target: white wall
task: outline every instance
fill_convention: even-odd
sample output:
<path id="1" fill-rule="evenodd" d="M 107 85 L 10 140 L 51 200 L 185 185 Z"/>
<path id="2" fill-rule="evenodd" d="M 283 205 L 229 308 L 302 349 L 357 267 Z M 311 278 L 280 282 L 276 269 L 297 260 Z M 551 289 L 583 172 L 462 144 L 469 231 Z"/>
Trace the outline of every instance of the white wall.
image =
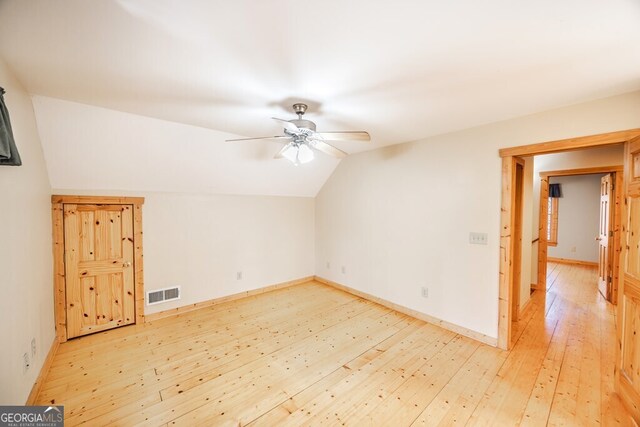
<path id="1" fill-rule="evenodd" d="M 183 293 L 181 301 L 147 307 L 146 312 L 150 313 L 300 278 L 314 275 L 314 199 L 294 197 L 186 195 L 147 193 L 143 212 L 145 279 L 145 286 L 148 290 L 181 284 Z M 236 280 L 237 271 L 242 271 L 242 280 Z"/>
<path id="2" fill-rule="evenodd" d="M 628 94 L 555 110 L 427 139 L 350 156 L 340 164 L 316 198 L 316 274 L 332 280 L 492 337 L 497 338 L 500 195 L 501 162 L 497 152 L 499 148 L 640 127 L 640 91 Z M 470 231 L 487 232 L 490 240 L 486 246 L 470 245 L 467 238 Z M 420 297 L 421 286 L 429 286 L 429 299 Z M 346 274 L 341 273 L 341 265 L 346 266 Z"/>
<path id="3" fill-rule="evenodd" d="M 5 99 L 11 118 L 15 138 L 23 163 L 20 167 L 0 166 L 0 289 L 2 293 L 0 300 L 0 399 L 0 404 L 24 404 L 54 339 L 52 267 L 52 248 L 50 190 L 45 163 L 36 126 L 31 99 L 0 58 L 0 85 L 6 89 Z M 28 371 L 23 373 L 23 354 L 28 353 L 31 358 L 31 338 L 36 338 L 36 354 Z"/>
<path id="4" fill-rule="evenodd" d="M 209 195 L 149 192 L 90 192 L 74 190 L 56 189 L 55 194 L 87 194 L 98 195 L 111 194 L 144 196 L 143 214 L 144 268 L 145 290 L 181 285 L 182 295 L 181 300 L 145 307 L 147 314 L 314 275 L 314 199 L 293 197 Z M 238 271 L 242 271 L 242 280 L 236 280 Z"/>
<path id="5" fill-rule="evenodd" d="M 222 141 L 231 135 L 207 129 L 45 97 L 34 97 L 34 106 L 52 185 L 58 194 L 119 195 L 146 196 L 143 212 L 145 289 L 150 290 L 177 285 L 182 285 L 182 300 L 147 307 L 146 313 L 151 313 L 313 275 L 314 271 L 314 194 L 338 161 L 325 156 L 299 168 L 287 161 L 274 160 L 273 156 L 281 144 L 226 144 Z M 235 280 L 238 271 L 243 273 L 242 281 Z"/>
<path id="6" fill-rule="evenodd" d="M 558 200 L 558 237 L 557 246 L 548 246 L 548 257 L 563 258 L 584 261 L 598 262 L 598 243 L 595 239 L 599 232 L 600 204 L 600 188 L 601 178 L 605 174 L 595 174 L 593 175 L 585 175 L 558 177 L 552 177 L 549 182 L 561 184 L 562 197 Z"/>
<path id="7" fill-rule="evenodd" d="M 540 185 L 540 172 L 607 166 L 623 165 L 624 155 L 624 149 L 623 145 L 617 145 L 569 152 L 535 156 L 534 161 L 533 188 L 532 240 L 537 238 L 539 233 L 539 207 Z M 532 244 L 531 259 L 531 283 L 537 283 L 538 243 Z"/>

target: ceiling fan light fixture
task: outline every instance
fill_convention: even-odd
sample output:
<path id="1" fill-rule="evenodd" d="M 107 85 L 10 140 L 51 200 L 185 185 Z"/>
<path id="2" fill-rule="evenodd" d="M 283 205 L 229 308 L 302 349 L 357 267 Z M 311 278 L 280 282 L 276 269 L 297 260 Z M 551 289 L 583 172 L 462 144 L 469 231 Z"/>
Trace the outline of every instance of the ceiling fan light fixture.
<path id="1" fill-rule="evenodd" d="M 304 144 L 303 144 L 299 146 L 298 153 L 298 159 L 301 164 L 304 164 L 309 162 L 313 160 L 314 158 L 314 154 L 312 150 L 308 145 Z"/>
<path id="2" fill-rule="evenodd" d="M 303 143 L 290 143 L 282 153 L 282 156 L 296 165 L 308 163 L 314 159 L 314 154 L 311 148 L 307 145 Z"/>
<path id="3" fill-rule="evenodd" d="M 296 145 L 292 143 L 290 143 L 286 149 L 282 152 L 282 156 L 288 160 L 295 164 L 297 164 L 298 153 L 298 149 Z"/>

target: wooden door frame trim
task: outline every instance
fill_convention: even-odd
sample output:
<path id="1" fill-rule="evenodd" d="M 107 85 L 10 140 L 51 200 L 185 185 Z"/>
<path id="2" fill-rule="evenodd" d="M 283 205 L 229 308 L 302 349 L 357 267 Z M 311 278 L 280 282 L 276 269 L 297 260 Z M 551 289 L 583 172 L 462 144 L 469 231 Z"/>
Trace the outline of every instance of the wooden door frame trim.
<path id="1" fill-rule="evenodd" d="M 632 129 L 622 131 L 540 143 L 499 149 L 499 154 L 502 159 L 501 174 L 501 182 L 502 188 L 501 193 L 500 232 L 499 276 L 498 309 L 498 348 L 509 349 L 511 345 L 510 341 L 511 319 L 511 287 L 513 276 L 512 254 L 511 250 L 512 244 L 511 232 L 514 218 L 512 182 L 514 173 L 513 161 L 515 156 L 529 156 L 562 152 L 594 147 L 625 143 L 634 138 L 640 136 L 640 129 Z M 623 187 L 620 193 L 622 197 L 625 190 Z"/>
<path id="2" fill-rule="evenodd" d="M 548 226 L 547 221 L 547 206 L 542 203 L 548 200 L 549 188 L 549 177 L 541 175 L 540 182 L 539 205 L 539 218 L 538 235 L 537 258 L 537 281 L 536 288 L 545 292 L 546 292 L 547 259 L 548 257 L 548 243 L 546 230 Z"/>
<path id="3" fill-rule="evenodd" d="M 502 184 L 501 195 L 502 197 L 500 235 L 500 267 L 499 272 L 498 331 L 498 347 L 508 350 L 511 346 L 511 292 L 513 279 L 512 246 L 511 232 L 515 220 L 513 211 L 514 201 L 513 180 L 515 176 L 514 171 L 514 167 L 515 161 L 514 157 L 502 157 L 502 176 L 501 180 Z"/>
<path id="4" fill-rule="evenodd" d="M 514 170 L 512 184 L 513 191 L 512 194 L 513 206 L 515 206 L 517 198 L 520 197 L 520 210 L 519 214 L 520 218 L 520 240 L 522 240 L 523 226 L 522 219 L 523 221 L 524 184 L 525 161 L 520 157 L 513 157 L 513 166 Z M 520 299 L 521 292 L 522 272 L 521 264 L 522 260 L 522 243 L 519 251 L 520 259 L 519 275 L 520 283 L 516 283 L 515 279 L 515 266 L 514 268 L 511 293 L 513 296 L 511 303 L 512 303 L 512 317 L 519 318 L 520 316 L 520 312 L 519 301 L 515 301 Z M 522 177 L 521 188 L 518 188 L 517 183 L 517 170 L 518 164 L 522 169 Z M 518 239 L 512 239 L 510 254 L 515 254 Z M 514 213 L 514 226 L 511 230 L 515 230 L 515 224 L 518 217 L 518 213 Z M 508 337 L 512 337 L 510 333 Z M 514 266 L 517 264 L 513 263 Z"/>
<path id="5" fill-rule="evenodd" d="M 546 269 L 548 258 L 548 250 L 545 230 L 547 229 L 547 215 L 545 214 L 547 207 L 547 198 L 543 195 L 548 194 L 549 178 L 553 177 L 587 175 L 592 174 L 611 173 L 615 174 L 614 206 L 615 206 L 613 219 L 614 225 L 614 232 L 613 243 L 614 251 L 612 268 L 614 273 L 612 280 L 612 287 L 613 291 L 612 300 L 615 300 L 617 293 L 618 275 L 618 267 L 620 251 L 620 231 L 619 226 L 621 219 L 621 212 L 620 207 L 622 202 L 620 190 L 623 186 L 622 182 L 624 165 L 613 165 L 609 166 L 571 169 L 548 171 L 541 171 L 539 174 L 540 178 L 539 207 L 539 236 L 537 252 L 538 256 L 537 279 L 537 289 L 546 290 Z"/>
<path id="6" fill-rule="evenodd" d="M 52 204 L 58 203 L 61 204 L 107 204 L 122 205 L 126 204 L 133 205 L 139 204 L 140 205 L 144 204 L 144 197 L 131 197 L 109 196 L 87 196 L 65 195 L 52 195 L 51 200 Z"/>
<path id="7" fill-rule="evenodd" d="M 499 150 L 500 157 L 527 156 L 556 153 L 577 150 L 587 148 L 604 146 L 624 143 L 640 135 L 640 128 L 579 137 L 545 142 L 513 147 L 505 148 Z"/>
<path id="8" fill-rule="evenodd" d="M 564 170 L 546 171 L 542 171 L 539 173 L 540 177 L 557 177 L 562 176 L 583 175 L 594 174 L 619 172 L 623 172 L 623 165 L 614 165 L 610 166 L 596 167 L 584 168 L 570 169 Z"/>
<path id="9" fill-rule="evenodd" d="M 66 317 L 66 290 L 64 256 L 64 204 L 86 204 L 133 205 L 134 259 L 135 325 L 144 323 L 144 291 L 143 256 L 142 206 L 144 202 L 144 197 L 91 196 L 57 195 L 51 195 L 52 209 L 53 254 L 54 300 L 54 311 L 56 335 L 58 342 L 62 343 L 67 341 Z"/>

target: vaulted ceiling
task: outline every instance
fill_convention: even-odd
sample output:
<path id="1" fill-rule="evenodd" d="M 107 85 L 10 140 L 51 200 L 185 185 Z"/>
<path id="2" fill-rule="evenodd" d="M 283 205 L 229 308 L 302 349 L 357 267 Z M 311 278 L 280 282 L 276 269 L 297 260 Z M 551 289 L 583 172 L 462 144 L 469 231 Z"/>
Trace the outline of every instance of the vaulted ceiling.
<path id="1" fill-rule="evenodd" d="M 293 118 L 289 106 L 299 100 L 310 104 L 308 117 L 316 122 L 319 130 L 368 130 L 372 137 L 372 144 L 343 143 L 335 145 L 350 153 L 412 140 L 629 91 L 640 89 L 640 3 L 634 0 L 579 0 L 514 2 L 509 0 L 474 1 L 292 0 L 57 0 L 0 0 L 0 53 L 30 93 L 41 96 L 35 106 L 42 138 L 54 188 L 81 188 L 81 159 L 49 153 L 74 151 L 74 145 L 86 144 L 98 153 L 108 150 L 108 140 L 98 128 L 76 129 L 77 142 L 60 137 L 78 124 L 64 114 L 87 103 L 84 113 L 98 117 L 108 109 L 144 116 L 130 122 L 158 119 L 188 126 L 185 136 L 201 132 L 197 145 L 188 137 L 164 141 L 182 153 L 181 166 L 192 171 L 170 190 L 187 192 L 198 181 L 205 190 L 259 194 L 315 195 L 338 162 L 328 158 L 297 168 L 283 160 L 271 160 L 278 145 L 227 146 L 221 141 L 230 136 L 260 136 L 281 134 L 281 129 L 270 117 Z M 94 188 L 163 190 L 165 183 L 151 172 L 144 183 L 139 177 L 93 183 Z M 229 173 L 214 173 L 206 168 L 206 157 L 223 161 Z M 130 123 L 138 134 L 155 122 Z M 137 156 L 154 149 L 140 145 L 130 155 Z M 158 154 L 156 169 L 173 158 Z M 52 98 L 73 101 L 78 104 L 57 103 Z M 265 187 L 265 174 L 276 184 Z M 141 144 L 139 136 L 128 144 Z"/>

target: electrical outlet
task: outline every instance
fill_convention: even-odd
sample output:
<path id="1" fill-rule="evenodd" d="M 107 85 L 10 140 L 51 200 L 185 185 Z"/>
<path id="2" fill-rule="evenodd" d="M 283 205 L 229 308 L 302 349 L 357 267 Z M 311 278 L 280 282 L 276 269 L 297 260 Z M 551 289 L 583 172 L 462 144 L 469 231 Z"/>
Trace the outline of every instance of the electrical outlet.
<path id="1" fill-rule="evenodd" d="M 343 265 L 341 268 L 341 270 L 342 274 L 346 274 L 346 266 Z"/>
<path id="2" fill-rule="evenodd" d="M 25 373 L 29 370 L 30 366 L 29 356 L 28 353 L 24 353 L 23 356 L 23 373 Z"/>
<path id="3" fill-rule="evenodd" d="M 487 233 L 474 232 L 470 232 L 469 235 L 469 244 L 487 245 L 488 241 L 488 237 Z"/>
<path id="4" fill-rule="evenodd" d="M 326 268 L 327 270 L 330 269 L 330 263 L 328 260 L 326 263 Z"/>
<path id="5" fill-rule="evenodd" d="M 31 341 L 31 355 L 32 359 L 35 358 L 36 352 L 36 340 L 34 337 Z"/>
<path id="6" fill-rule="evenodd" d="M 423 298 L 428 298 L 428 288 L 426 287 L 422 287 L 421 290 L 421 294 Z"/>
<path id="7" fill-rule="evenodd" d="M 574 246 L 572 247 L 571 247 L 570 251 L 574 253 L 576 252 L 576 247 Z"/>
<path id="8" fill-rule="evenodd" d="M 237 272 L 236 279 L 237 280 L 242 280 L 243 275 L 242 271 L 238 271 L 240 272 Z"/>

